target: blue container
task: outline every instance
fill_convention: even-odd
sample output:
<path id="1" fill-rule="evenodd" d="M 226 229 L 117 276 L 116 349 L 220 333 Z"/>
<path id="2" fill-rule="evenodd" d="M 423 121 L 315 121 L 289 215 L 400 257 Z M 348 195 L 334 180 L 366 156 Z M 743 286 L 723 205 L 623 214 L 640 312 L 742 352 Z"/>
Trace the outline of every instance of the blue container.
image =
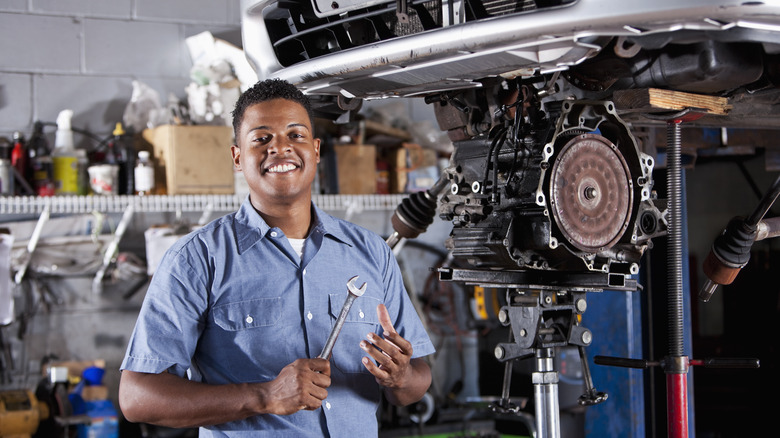
<path id="1" fill-rule="evenodd" d="M 118 438 L 118 415 L 110 400 L 98 400 L 94 401 L 85 401 L 86 414 L 92 418 L 92 424 L 88 425 L 79 425 L 77 429 L 78 434 L 78 438 Z"/>

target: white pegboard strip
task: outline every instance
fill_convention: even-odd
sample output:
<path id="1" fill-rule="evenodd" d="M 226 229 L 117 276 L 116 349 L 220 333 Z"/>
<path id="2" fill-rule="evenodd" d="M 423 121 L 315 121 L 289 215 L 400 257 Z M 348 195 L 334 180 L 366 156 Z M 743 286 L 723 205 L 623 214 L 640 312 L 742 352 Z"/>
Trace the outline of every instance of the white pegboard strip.
<path id="1" fill-rule="evenodd" d="M 48 204 L 52 214 L 81 214 L 96 211 L 104 213 L 122 213 L 130 203 L 134 204 L 136 212 L 158 212 L 177 211 L 186 212 L 210 210 L 215 211 L 232 211 L 238 208 L 243 199 L 233 195 L 165 195 L 135 196 L 120 195 L 116 196 L 76 196 L 30 197 L 20 196 L 0 198 L 0 215 L 19 215 L 40 214 Z M 407 195 L 402 194 L 392 195 L 313 195 L 313 201 L 324 210 L 344 210 L 352 212 L 375 210 L 394 210 Z M 0 221 L 11 218 L 3 217 Z"/>
<path id="2" fill-rule="evenodd" d="M 317 206 L 326 211 L 339 210 L 355 211 L 384 210 L 394 210 L 398 205 L 407 195 L 405 194 L 395 194 L 391 195 L 314 195 L 313 199 Z"/>

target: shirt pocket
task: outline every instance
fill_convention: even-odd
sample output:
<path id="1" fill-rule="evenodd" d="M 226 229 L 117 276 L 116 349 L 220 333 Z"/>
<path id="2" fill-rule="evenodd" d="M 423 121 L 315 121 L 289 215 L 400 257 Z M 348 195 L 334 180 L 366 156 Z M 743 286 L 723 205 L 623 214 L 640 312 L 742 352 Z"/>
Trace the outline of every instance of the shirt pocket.
<path id="1" fill-rule="evenodd" d="M 376 333 L 381 325 L 375 310 L 381 301 L 372 297 L 362 296 L 355 299 L 349 312 L 344 320 L 344 324 L 332 350 L 332 361 L 335 367 L 344 373 L 369 373 L 361 361 L 362 357 L 368 355 L 360 347 L 360 342 L 366 339 L 367 334 L 371 332 Z M 346 299 L 345 294 L 329 294 L 329 311 L 332 327 L 334 326 Z"/>
<path id="2" fill-rule="evenodd" d="M 267 327 L 276 325 L 281 318 L 282 308 L 281 296 L 272 298 L 263 298 L 219 305 L 215 306 L 212 310 L 215 323 L 224 330 L 229 331 L 238 331 L 262 327 Z"/>

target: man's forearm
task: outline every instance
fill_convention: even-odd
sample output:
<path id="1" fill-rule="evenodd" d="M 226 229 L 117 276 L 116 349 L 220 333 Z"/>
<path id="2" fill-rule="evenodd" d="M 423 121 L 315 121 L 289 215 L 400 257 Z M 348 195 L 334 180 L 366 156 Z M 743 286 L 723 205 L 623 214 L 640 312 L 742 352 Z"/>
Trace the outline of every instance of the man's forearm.
<path id="1" fill-rule="evenodd" d="M 330 385 L 330 362 L 324 359 L 299 359 L 284 367 L 272 382 L 213 385 L 191 381 L 169 373 L 152 374 L 127 371 L 122 372 L 119 389 L 119 403 L 125 418 L 132 422 L 141 422 L 177 428 L 197 427 L 225 423 L 263 414 L 289 415 L 302 410 L 315 410 L 320 408 L 323 400 L 327 397 L 327 389 Z"/>
<path id="2" fill-rule="evenodd" d="M 151 374 L 123 371 L 119 388 L 119 404 L 125 418 L 132 422 L 140 422 L 176 428 L 186 428 L 217 424 L 243 419 L 256 414 L 261 409 L 259 405 L 251 406 L 259 400 L 257 384 L 212 385 L 191 381 L 166 372 L 159 374 Z"/>
<path id="3" fill-rule="evenodd" d="M 420 358 L 415 358 L 410 361 L 410 375 L 405 385 L 399 388 L 384 388 L 385 395 L 390 403 L 397 406 L 405 406 L 419 401 L 431 385 L 431 373 L 430 368 L 426 362 Z"/>

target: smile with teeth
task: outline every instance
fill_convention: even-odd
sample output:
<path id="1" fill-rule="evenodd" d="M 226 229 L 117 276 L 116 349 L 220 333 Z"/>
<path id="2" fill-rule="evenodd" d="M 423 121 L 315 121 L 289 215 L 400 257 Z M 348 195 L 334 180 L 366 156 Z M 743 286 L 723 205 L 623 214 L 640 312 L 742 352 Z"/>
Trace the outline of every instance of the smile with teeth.
<path id="1" fill-rule="evenodd" d="M 291 171 L 297 168 L 298 167 L 292 164 L 286 163 L 284 164 L 280 164 L 269 167 L 266 171 L 268 173 L 282 173 Z"/>

